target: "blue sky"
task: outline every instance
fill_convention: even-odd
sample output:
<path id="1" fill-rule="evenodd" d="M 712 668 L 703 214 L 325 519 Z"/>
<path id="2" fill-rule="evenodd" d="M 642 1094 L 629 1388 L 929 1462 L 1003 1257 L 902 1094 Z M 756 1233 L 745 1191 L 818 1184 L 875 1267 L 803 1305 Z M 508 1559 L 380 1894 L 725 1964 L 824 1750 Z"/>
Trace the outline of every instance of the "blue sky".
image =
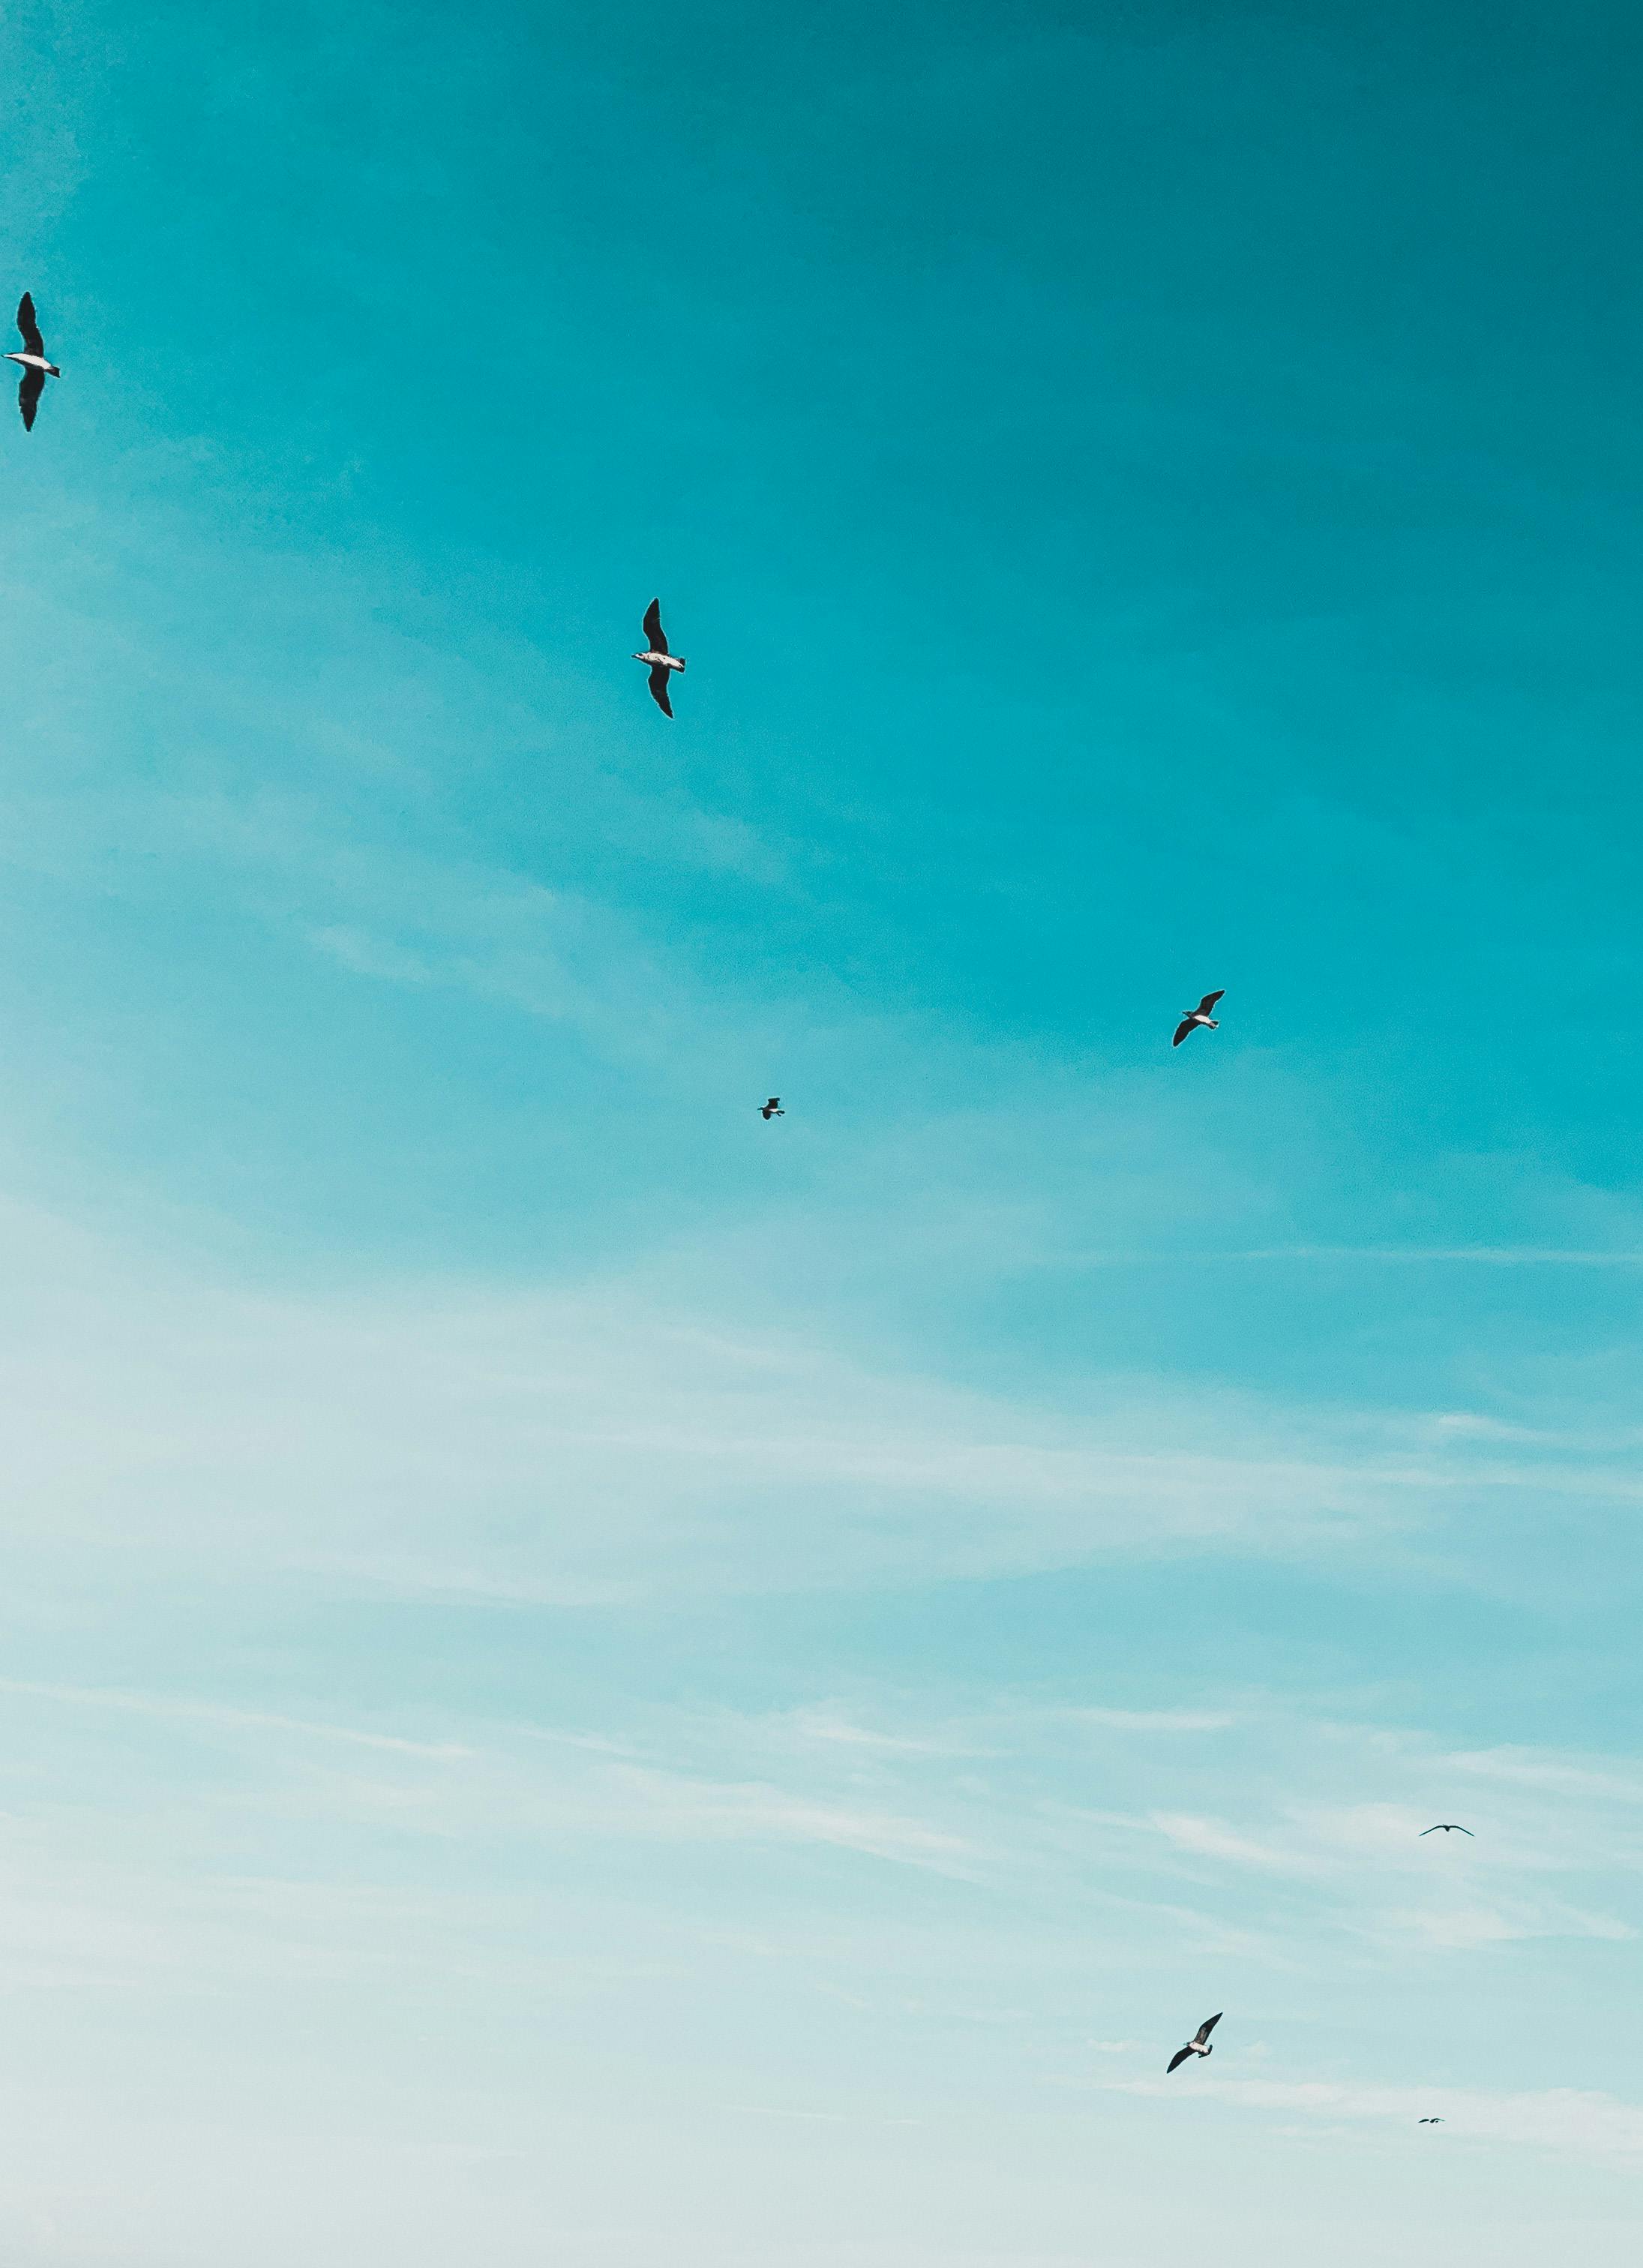
<path id="1" fill-rule="evenodd" d="M 6 269 L 64 368 L 31 435 L 3 423 L 9 722 L 0 792 L 0 1351 L 7 1429 L 0 1752 L 0 2249 L 21 2268 L 435 2268 L 475 2255 L 511 2268 L 1139 2268 L 1206 2236 L 1227 2268 L 1610 2256 L 1639 2235 L 1643 1799 L 1636 1668 L 1642 1258 L 1636 957 L 1639 31 L 1629 10 L 909 0 L 903 8 L 255 9 L 23 5 L 4 28 Z M 668 727 L 630 659 L 652 593 L 689 666 Z M 1175 2043 L 1224 2007 L 1214 2061 L 1162 2082 Z M 1170 1052 L 1180 1007 L 1220 984 L 1223 1028 Z"/>

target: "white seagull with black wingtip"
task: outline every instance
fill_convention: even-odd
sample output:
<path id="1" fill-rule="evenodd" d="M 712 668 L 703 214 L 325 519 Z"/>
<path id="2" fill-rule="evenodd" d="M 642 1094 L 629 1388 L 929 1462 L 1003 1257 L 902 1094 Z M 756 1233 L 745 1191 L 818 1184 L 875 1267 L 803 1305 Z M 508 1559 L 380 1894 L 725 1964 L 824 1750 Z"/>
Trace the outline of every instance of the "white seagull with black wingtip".
<path id="1" fill-rule="evenodd" d="M 1178 1046 L 1194 1030 L 1200 1027 L 1217 1028 L 1219 1020 L 1210 1012 L 1224 995 L 1224 988 L 1210 992 L 1204 996 L 1196 1010 L 1183 1012 L 1183 1018 L 1175 1033 L 1171 1046 Z"/>
<path id="2" fill-rule="evenodd" d="M 1209 2043 L 1209 2036 L 1221 2019 L 1222 2011 L 1202 2022 L 1193 2039 L 1180 2048 L 1167 2066 L 1167 2076 L 1195 2055 L 1207 2057 L 1213 2051 Z"/>
<path id="3" fill-rule="evenodd" d="M 685 671 L 686 660 L 670 654 L 660 621 L 659 599 L 653 599 L 645 615 L 642 630 L 647 641 L 647 649 L 632 657 L 650 666 L 649 687 L 654 699 L 666 716 L 674 717 L 667 688 L 670 673 Z"/>
<path id="4" fill-rule="evenodd" d="M 19 408 L 26 430 L 32 430 L 46 376 L 61 377 L 61 370 L 46 357 L 31 293 L 25 292 L 18 308 L 17 323 L 26 351 L 9 353 L 4 357 L 24 367 L 18 394 Z"/>

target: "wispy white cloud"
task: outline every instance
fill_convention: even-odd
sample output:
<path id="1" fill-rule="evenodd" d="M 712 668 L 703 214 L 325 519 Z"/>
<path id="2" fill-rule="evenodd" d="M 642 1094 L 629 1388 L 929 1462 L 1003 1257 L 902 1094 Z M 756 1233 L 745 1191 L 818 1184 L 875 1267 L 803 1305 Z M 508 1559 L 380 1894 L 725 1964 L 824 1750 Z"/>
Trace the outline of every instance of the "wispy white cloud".
<path id="1" fill-rule="evenodd" d="M 1232 1261 L 1305 1261 L 1473 1264 L 1506 1267 L 1549 1265 L 1586 1268 L 1643 1268 L 1643 1251 L 1627 1249 L 1580 1248 L 1529 1246 L 1474 1247 L 1438 1247 L 1296 1245 L 1213 1254 L 1207 1256 Z"/>
<path id="2" fill-rule="evenodd" d="M 1464 1951 L 1533 1939 L 1567 1937 L 1623 1942 L 1635 1938 L 1639 1932 L 1612 1917 L 1595 1915 L 1565 1904 L 1546 1902 L 1484 1904 L 1462 1902 L 1411 1910 L 1388 1909 L 1375 1915 L 1371 1926 L 1374 1934 L 1393 1938 L 1403 1937 L 1437 1948 Z"/>
<path id="3" fill-rule="evenodd" d="M 1237 2079 L 1201 2073 L 1203 2094 L 1238 2110 L 1306 2114 L 1315 2118 L 1413 2124 L 1422 2117 L 1439 2116 L 1455 2137 L 1541 2148 L 1558 2154 L 1633 2161 L 1643 2152 L 1643 2108 L 1602 2093 L 1564 2088 L 1516 2093 L 1404 2086 L 1379 2086 Z M 1167 2096 L 1168 2087 L 1158 2080 L 1106 2081 L 1107 2090 L 1144 2096 Z"/>
<path id="4" fill-rule="evenodd" d="M 1062 1712 L 1069 1722 L 1123 1732 L 1171 1734 L 1191 1734 L 1227 1730 L 1237 1723 L 1236 1716 L 1227 1712 L 1184 1709 L 1139 1711 L 1088 1705 Z"/>
<path id="5" fill-rule="evenodd" d="M 986 1752 L 939 1737 L 886 1732 L 862 1726 L 826 1706 L 814 1706 L 794 1712 L 787 1721 L 803 1740 L 899 1756 L 978 1755 Z"/>
<path id="6" fill-rule="evenodd" d="M 1151 1824 L 1175 1847 L 1189 1852 L 1285 1873 L 1313 1872 L 1315 1863 L 1306 1852 L 1256 1841 L 1213 1819 L 1186 1815 L 1153 1812 Z"/>
<path id="7" fill-rule="evenodd" d="M 904 1864 L 949 1867 L 965 1855 L 968 1846 L 961 1837 L 910 1818 L 811 1799 L 765 1784 L 715 1783 L 680 1774 L 630 1768 L 622 1772 L 619 1786 L 634 1798 L 633 1820 L 645 1830 L 684 1837 L 763 1838 L 833 1845 Z"/>
<path id="8" fill-rule="evenodd" d="M 15 1264 L 0 1291 L 6 1400 L 16 1414 L 4 1523 L 17 1547 L 98 1535 L 111 1550 L 250 1564 L 408 1593 L 585 1602 L 689 1589 L 741 1590 L 990 1574 L 1076 1565 L 1116 1550 L 1249 1550 L 1317 1556 L 1396 1536 L 1461 1491 L 1508 1488 L 1639 1493 L 1623 1472 L 1506 1465 L 1491 1454 L 1425 1456 L 1426 1419 L 1366 1419 L 1230 1394 L 1208 1395 L 1186 1427 L 1167 1386 L 1135 1388 L 1094 1412 L 1006 1396 L 871 1362 L 827 1334 L 691 1309 L 682 1289 L 707 1263 L 529 1291 L 429 1284 L 270 1296 L 112 1248 L 43 1214 L 13 1207 L 5 1223 Z M 1084 1719 L 1116 1731 L 1212 1731 L 1203 1710 L 1108 1711 Z"/>
<path id="9" fill-rule="evenodd" d="M 1505 1747 L 1490 1749 L 1451 1752 L 1441 1760 L 1448 1766 L 1482 1779 L 1559 1795 L 1630 1805 L 1643 1803 L 1643 1775 L 1617 1771 L 1591 1763 L 1526 1748 Z"/>
<path id="10" fill-rule="evenodd" d="M 456 1742 L 429 1742 L 397 1735 L 216 1703 L 104 1689 L 77 1687 L 0 1677 L 0 1693 L 61 1704 L 200 1726 L 206 1730 L 229 1733 L 270 1732 L 434 1759 L 460 1758 L 473 1756 L 473 1749 Z"/>

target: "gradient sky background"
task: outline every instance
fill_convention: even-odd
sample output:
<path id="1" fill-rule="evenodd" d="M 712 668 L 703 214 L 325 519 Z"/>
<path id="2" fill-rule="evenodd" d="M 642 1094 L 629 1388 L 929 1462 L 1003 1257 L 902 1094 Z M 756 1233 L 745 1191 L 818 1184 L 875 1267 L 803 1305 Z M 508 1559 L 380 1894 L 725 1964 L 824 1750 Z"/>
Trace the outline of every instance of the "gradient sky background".
<path id="1" fill-rule="evenodd" d="M 7 728 L 0 777 L 0 2253 L 33 2268 L 1147 2268 L 1205 2239 L 1225 2268 L 1612 2258 L 1643 2226 L 1643 1753 L 1639 1753 L 1639 706 L 1643 27 L 1617 3 L 963 0 L 558 7 L 18 4 L 0 41 L 5 291 L 32 288 L 63 376 L 31 435 L 1 414 Z M 652 592 L 689 666 L 668 727 L 629 658 Z M 1178 1010 L 1220 984 L 1223 1028 L 1170 1053 Z M 1163 2084 L 1169 2051 L 1219 2007 L 1217 2057 Z"/>

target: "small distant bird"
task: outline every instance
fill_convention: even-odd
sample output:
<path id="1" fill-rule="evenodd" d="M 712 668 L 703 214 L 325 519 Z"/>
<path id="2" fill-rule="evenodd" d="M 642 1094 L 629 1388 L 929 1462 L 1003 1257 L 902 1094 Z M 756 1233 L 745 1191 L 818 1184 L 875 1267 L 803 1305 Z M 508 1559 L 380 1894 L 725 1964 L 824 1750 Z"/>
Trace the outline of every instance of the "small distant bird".
<path id="1" fill-rule="evenodd" d="M 1205 994 L 1197 1010 L 1183 1012 L 1183 1019 L 1175 1033 L 1171 1046 L 1178 1046 L 1196 1027 L 1217 1028 L 1219 1020 L 1210 1012 L 1224 995 L 1224 988 Z"/>
<path id="2" fill-rule="evenodd" d="M 767 1122 L 778 1116 L 785 1116 L 785 1112 L 780 1106 L 779 1097 L 772 1096 L 761 1107 L 760 1116 Z"/>
<path id="3" fill-rule="evenodd" d="M 1430 2117 L 1419 2119 L 1417 2123 L 1430 2124 L 1447 2123 L 1441 2117 Z"/>
<path id="4" fill-rule="evenodd" d="M 31 294 L 26 292 L 19 304 L 16 320 L 26 351 L 8 353 L 4 357 L 22 365 L 24 373 L 19 386 L 18 402 L 26 430 L 32 430 L 46 376 L 61 377 L 60 369 L 47 359 Z"/>
<path id="5" fill-rule="evenodd" d="M 673 717 L 668 690 L 669 673 L 685 671 L 686 660 L 670 654 L 660 621 L 659 600 L 653 599 L 645 615 L 642 630 L 648 647 L 632 657 L 650 666 L 649 687 L 653 697 L 666 716 Z"/>
<path id="6" fill-rule="evenodd" d="M 1194 2038 L 1177 2051 L 1167 2067 L 1167 2074 L 1171 2073 L 1182 2064 L 1195 2055 L 1208 2057 L 1213 2051 L 1208 2042 L 1210 2034 L 1221 2019 L 1222 2011 L 1202 2022 Z"/>
<path id="7" fill-rule="evenodd" d="M 1447 1832 L 1458 1831 L 1464 1833 L 1474 1839 L 1472 1830 L 1467 1830 L 1457 1822 L 1440 1822 L 1422 1831 L 1418 1839 L 1422 1839 L 1432 1832 L 1441 1831 Z"/>

